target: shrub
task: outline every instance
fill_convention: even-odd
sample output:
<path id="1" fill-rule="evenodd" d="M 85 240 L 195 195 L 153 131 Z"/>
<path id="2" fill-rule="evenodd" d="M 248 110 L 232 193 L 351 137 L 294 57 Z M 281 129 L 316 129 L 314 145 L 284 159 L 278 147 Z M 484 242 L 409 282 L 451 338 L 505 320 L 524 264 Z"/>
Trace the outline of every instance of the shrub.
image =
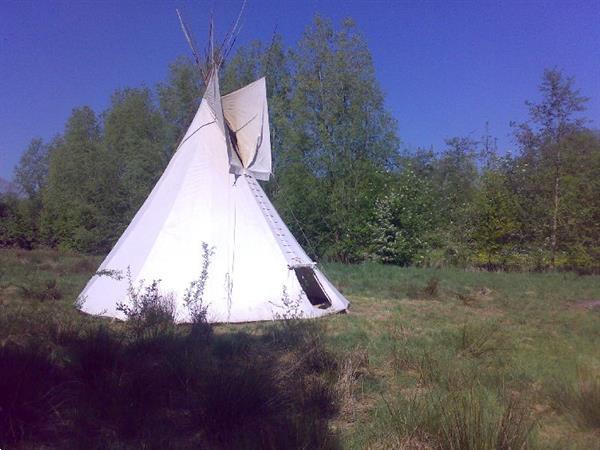
<path id="1" fill-rule="evenodd" d="M 127 271 L 128 286 L 127 293 L 127 301 L 117 303 L 117 310 L 122 312 L 126 316 L 128 325 L 133 333 L 137 337 L 141 337 L 146 334 L 152 335 L 173 329 L 175 322 L 175 304 L 172 294 L 165 294 L 160 291 L 160 280 L 153 280 L 149 285 L 145 286 L 143 280 L 140 281 L 137 289 L 133 284 L 129 268 Z"/>
<path id="2" fill-rule="evenodd" d="M 286 288 L 284 285 L 282 292 L 282 306 L 277 305 L 273 305 L 277 307 L 282 309 L 274 313 L 274 320 L 281 320 L 286 322 L 295 321 L 304 317 L 304 313 L 301 309 L 301 302 L 302 298 L 300 293 L 297 298 L 291 298 L 288 293 Z"/>
<path id="3" fill-rule="evenodd" d="M 434 299 L 438 297 L 440 292 L 440 281 L 436 276 L 430 277 L 425 286 L 420 288 L 414 285 L 415 284 L 410 284 L 407 289 L 407 294 L 408 298 L 413 299 Z"/>
<path id="4" fill-rule="evenodd" d="M 428 281 L 427 285 L 422 289 L 422 293 L 425 298 L 434 298 L 438 296 L 439 292 L 439 280 L 437 277 L 433 276 Z"/>
<path id="5" fill-rule="evenodd" d="M 42 302 L 49 300 L 59 300 L 63 298 L 63 294 L 59 287 L 56 279 L 45 279 L 41 280 L 37 279 L 30 279 L 26 285 L 20 285 L 19 287 L 24 297 L 27 298 L 37 300 Z"/>
<path id="6" fill-rule="evenodd" d="M 206 339 L 212 334 L 212 328 L 209 324 L 207 315 L 208 305 L 205 301 L 204 297 L 204 293 L 208 277 L 208 271 L 210 264 L 210 258 L 214 253 L 214 249 L 208 246 L 206 242 L 202 242 L 203 260 L 202 269 L 198 279 L 191 282 L 184 295 L 183 302 L 189 313 L 192 324 L 192 336 Z"/>

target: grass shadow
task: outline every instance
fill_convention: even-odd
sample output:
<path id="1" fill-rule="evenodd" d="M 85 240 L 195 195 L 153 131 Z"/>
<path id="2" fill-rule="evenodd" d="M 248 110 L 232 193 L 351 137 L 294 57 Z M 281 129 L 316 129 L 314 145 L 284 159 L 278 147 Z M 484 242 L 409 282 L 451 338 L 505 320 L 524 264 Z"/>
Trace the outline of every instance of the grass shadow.
<path id="1" fill-rule="evenodd" d="M 90 322 L 45 333 L 44 339 L 28 338 L 16 341 L 8 337 L 0 349 L 0 447 L 105 448 L 174 448 L 187 447 L 215 449 L 243 448 L 248 449 L 303 448 L 340 449 L 338 437 L 330 431 L 329 422 L 341 409 L 337 384 L 343 364 L 321 344 L 320 329 L 312 323 L 293 323 L 266 327 L 264 332 L 237 331 L 213 334 L 208 340 L 191 332 L 189 327 L 177 327 L 137 336 L 109 325 Z"/>

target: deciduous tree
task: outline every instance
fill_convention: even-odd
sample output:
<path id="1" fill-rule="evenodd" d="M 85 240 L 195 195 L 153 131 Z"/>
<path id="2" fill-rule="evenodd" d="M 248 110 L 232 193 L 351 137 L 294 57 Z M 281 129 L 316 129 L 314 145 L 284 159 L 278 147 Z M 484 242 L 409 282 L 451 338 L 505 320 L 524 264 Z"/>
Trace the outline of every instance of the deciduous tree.
<path id="1" fill-rule="evenodd" d="M 132 218 L 150 192 L 166 165 L 167 131 L 165 121 L 153 102 L 150 90 L 145 88 L 142 89 L 128 89 L 117 91 L 113 94 L 110 108 L 105 114 L 103 139 L 109 158 L 112 163 L 119 184 L 115 186 L 113 197 L 119 197 L 124 212 L 120 229 L 122 231 Z"/>
<path id="2" fill-rule="evenodd" d="M 546 204 L 551 213 L 546 227 L 549 231 L 550 263 L 551 268 L 556 268 L 556 254 L 559 247 L 561 214 L 562 183 L 564 175 L 565 161 L 574 149 L 568 146 L 570 136 L 582 129 L 587 120 L 578 114 L 585 110 L 585 104 L 588 99 L 580 94 L 579 90 L 575 89 L 573 78 L 566 77 L 562 72 L 556 69 L 545 70 L 539 89 L 542 97 L 538 103 L 526 101 L 529 112 L 529 121 L 516 125 L 516 138 L 522 149 L 523 161 L 536 176 L 533 182 L 538 184 L 535 195 Z"/>

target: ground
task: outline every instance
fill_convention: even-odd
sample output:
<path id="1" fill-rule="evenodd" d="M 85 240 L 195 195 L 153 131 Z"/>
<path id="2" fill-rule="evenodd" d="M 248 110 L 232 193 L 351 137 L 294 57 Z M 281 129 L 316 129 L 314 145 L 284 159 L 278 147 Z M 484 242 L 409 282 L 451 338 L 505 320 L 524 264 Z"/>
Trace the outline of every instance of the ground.
<path id="1" fill-rule="evenodd" d="M 450 269 L 420 269 L 375 265 L 325 265 L 323 269 L 352 303 L 349 313 L 301 323 L 221 325 L 204 334 L 182 326 L 162 327 L 141 333 L 123 323 L 92 318 L 76 312 L 73 301 L 102 258 L 42 250 L 32 251 L 0 250 L 0 368 L 6 376 L 0 378 L 0 447 L 64 447 L 111 442 L 113 448 L 153 448 L 160 442 L 173 448 L 203 445 L 207 448 L 487 448 L 600 448 L 600 277 L 561 273 L 496 273 Z"/>

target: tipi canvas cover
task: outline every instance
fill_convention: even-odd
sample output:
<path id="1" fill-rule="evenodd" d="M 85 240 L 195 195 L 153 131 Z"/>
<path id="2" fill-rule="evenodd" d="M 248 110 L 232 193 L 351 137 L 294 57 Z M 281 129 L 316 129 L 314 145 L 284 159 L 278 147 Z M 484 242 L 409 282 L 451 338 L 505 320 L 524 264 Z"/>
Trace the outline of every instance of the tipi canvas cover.
<path id="1" fill-rule="evenodd" d="M 145 202 L 80 296 L 83 311 L 93 314 L 125 318 L 116 305 L 127 300 L 129 286 L 137 287 L 158 280 L 161 293 L 172 296 L 176 304 L 178 321 L 190 321 L 189 313 L 184 306 L 184 296 L 191 283 L 201 276 L 205 261 L 203 248 L 207 246 L 211 249 L 203 298 L 209 322 L 243 322 L 274 319 L 287 316 L 290 302 L 297 317 L 311 318 L 347 309 L 348 302 L 316 267 L 292 235 L 255 179 L 267 180 L 271 172 L 271 155 L 265 78 L 225 96 L 220 96 L 216 69 L 209 80 L 205 94 L 193 121 L 165 171 Z M 121 276 L 101 275 L 120 272 Z"/>

